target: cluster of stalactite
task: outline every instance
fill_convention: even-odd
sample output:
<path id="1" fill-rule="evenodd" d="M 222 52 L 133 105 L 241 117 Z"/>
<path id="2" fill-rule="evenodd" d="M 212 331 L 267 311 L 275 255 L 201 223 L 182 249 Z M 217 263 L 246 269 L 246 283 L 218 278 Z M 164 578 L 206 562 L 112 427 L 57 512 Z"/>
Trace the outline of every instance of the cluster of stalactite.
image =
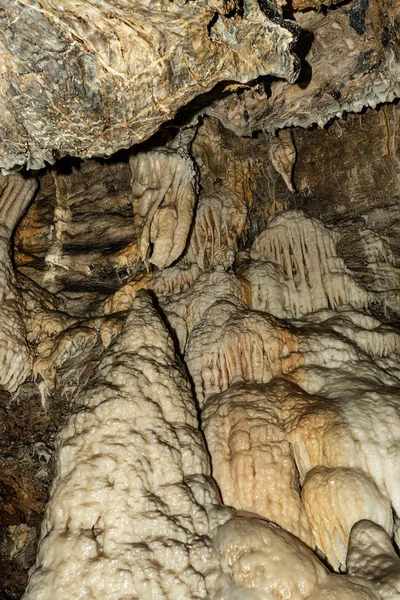
<path id="1" fill-rule="evenodd" d="M 133 155 L 130 160 L 133 210 L 138 252 L 147 268 L 105 301 L 95 315 L 71 317 L 60 302 L 13 271 L 9 245 L 14 227 L 35 192 L 34 182 L 16 174 L 3 179 L 0 212 L 2 227 L 1 275 L 3 279 L 0 384 L 13 393 L 30 375 L 37 379 L 45 406 L 52 402 L 53 391 L 67 387 L 72 401 L 71 414 L 57 440 L 55 477 L 42 528 L 37 558 L 24 598 L 28 600 L 130 598 L 145 600 L 211 598 L 215 600 L 282 598 L 300 599 L 345 598 L 360 600 L 395 597 L 400 591 L 400 561 L 392 543 L 400 541 L 397 524 L 400 513 L 400 333 L 372 316 L 369 306 L 385 298 L 357 283 L 338 253 L 336 233 L 299 211 L 284 211 L 270 219 L 250 244 L 245 245 L 251 199 L 252 162 L 220 149 L 217 158 L 210 151 L 212 128 L 193 142 L 193 154 L 182 146 L 161 148 Z M 289 183 L 293 160 L 292 146 L 285 137 L 275 145 L 276 161 Z M 82 358 L 96 348 L 97 364 L 86 377 Z M 61 368 L 75 359 L 76 378 L 72 384 Z M 371 261 L 380 242 L 368 237 Z M 392 256 L 386 256 L 392 271 L 397 269 Z"/>
<path id="2" fill-rule="evenodd" d="M 89 0 L 0 0 L 0 392 L 11 401 L 30 404 L 21 390 L 29 384 L 50 421 L 60 404 L 54 453 L 42 441 L 29 440 L 55 471 L 35 557 L 23 600 L 395 600 L 400 597 L 400 363 L 400 269 L 396 193 L 390 189 L 398 183 L 398 104 L 400 93 L 400 4 L 392 0 Z M 14 557 L 31 535 L 30 526 L 11 511 L 6 517 Z M 327 138 L 314 145 L 317 128 L 299 134 L 297 127 L 326 126 Z M 357 131 L 353 114 L 368 108 Z M 0 531 L 0 566 L 7 551 Z M 0 405 L 0 426 L 10 413 Z M 294 165 L 300 157 L 302 167 L 294 179 Z"/>

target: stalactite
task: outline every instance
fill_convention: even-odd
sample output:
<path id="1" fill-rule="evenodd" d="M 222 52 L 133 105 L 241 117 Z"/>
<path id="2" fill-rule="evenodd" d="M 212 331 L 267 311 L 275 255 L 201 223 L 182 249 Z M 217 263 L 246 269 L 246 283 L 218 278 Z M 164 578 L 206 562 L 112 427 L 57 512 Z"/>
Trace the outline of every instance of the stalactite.
<path id="1" fill-rule="evenodd" d="M 335 309 L 342 305 L 349 305 L 355 308 L 366 307 L 370 299 L 369 294 L 351 278 L 342 259 L 337 254 L 334 234 L 328 230 L 319 222 L 314 219 L 310 219 L 298 211 L 289 211 L 276 217 L 258 237 L 251 248 L 250 256 L 253 261 L 267 261 L 282 269 L 284 278 L 280 269 L 271 267 L 268 272 L 262 265 L 259 272 L 256 265 L 250 266 L 249 277 L 251 281 L 254 308 L 263 310 L 276 309 L 274 303 L 270 301 L 271 293 L 267 288 L 279 282 L 282 287 L 285 305 L 276 307 L 282 315 L 296 317 L 324 308 Z M 242 267 L 241 274 L 246 278 L 246 270 Z"/>
<path id="2" fill-rule="evenodd" d="M 185 351 L 185 358 L 194 383 L 197 397 L 201 405 L 212 394 L 226 390 L 234 381 L 252 381 L 256 383 L 267 383 L 276 375 L 289 372 L 304 361 L 298 351 L 298 343 L 292 329 L 286 327 L 285 323 L 268 315 L 249 310 L 242 302 L 232 300 L 219 300 L 206 311 L 202 319 L 192 332 Z"/>
<path id="3" fill-rule="evenodd" d="M 206 119 L 199 129 L 193 143 L 192 151 L 199 167 L 202 190 L 200 194 L 187 254 L 187 259 L 192 263 L 197 263 L 202 270 L 220 265 L 229 268 L 233 264 L 238 248 L 239 239 L 243 239 L 247 228 L 248 210 L 252 203 L 252 193 L 250 184 L 253 170 L 252 161 L 248 158 L 237 155 L 224 145 L 221 135 L 219 123 L 213 119 Z"/>
<path id="4" fill-rule="evenodd" d="M 296 150 L 293 141 L 292 133 L 290 129 L 286 129 L 278 132 L 275 136 L 271 138 L 269 153 L 272 164 L 276 170 L 282 177 L 290 191 L 294 193 L 294 188 L 292 178 L 293 169 L 296 159 Z"/>
<path id="5" fill-rule="evenodd" d="M 193 231 L 190 242 L 188 257 L 189 261 L 197 263 L 202 270 L 219 264 L 227 268 L 233 264 L 238 247 L 238 239 L 245 229 L 247 213 L 246 206 L 242 200 L 238 201 L 236 197 L 222 185 L 216 185 L 212 192 L 200 195 Z"/>
<path id="6" fill-rule="evenodd" d="M 143 260 L 159 267 L 167 267 L 177 259 L 184 250 L 192 219 L 196 195 L 196 177 L 194 167 L 189 156 L 166 149 L 131 155 L 130 164 L 132 172 L 132 202 L 135 218 L 135 223 L 140 241 L 140 247 Z"/>
<path id="7" fill-rule="evenodd" d="M 35 179 L 17 174 L 0 178 L 0 384 L 8 399 L 29 384 L 50 422 L 61 403 L 63 411 L 54 452 L 55 474 L 44 519 L 35 566 L 31 570 L 24 600 L 176 600 L 394 600 L 400 592 L 399 561 L 393 542 L 400 541 L 400 336 L 396 323 L 399 281 L 396 249 L 382 232 L 367 228 L 357 233 L 355 256 L 345 245 L 362 220 L 342 214 L 343 206 L 333 206 L 323 222 L 315 217 L 323 203 L 311 207 L 306 184 L 296 172 L 297 194 L 292 181 L 298 135 L 285 128 L 266 142 L 266 135 L 238 141 L 213 118 L 198 119 L 198 107 L 185 105 L 157 136 L 157 142 L 130 149 L 87 195 L 83 193 L 105 161 L 77 168 L 68 161 L 52 169 L 57 197 L 46 204 L 51 227 L 40 258 L 51 267 L 40 280 L 55 293 L 51 296 L 14 270 L 10 246 L 14 228 L 35 192 Z M 107 189 L 106 214 L 115 209 L 119 176 L 124 179 L 124 194 L 118 198 L 128 236 L 113 244 L 112 225 L 104 224 L 111 237 L 94 249 L 64 252 L 65 239 L 79 234 L 79 211 L 96 204 L 98 189 Z M 223 41 L 242 48 L 252 41 L 235 38 L 239 21 L 252 15 L 252 26 L 265 21 L 256 2 L 212 1 L 207 41 L 216 47 Z M 272 209 L 262 168 L 286 194 Z M 71 273 L 70 315 L 65 309 L 58 268 Z M 30 534 L 30 525 L 23 523 L 13 530 L 12 558 Z M 283 0 L 262 8 L 283 23 Z M 33 446 L 46 462 L 54 450 L 35 438 Z M 164 14 L 182 16 L 187 9 L 178 3 Z M 111 264 L 116 278 L 103 289 L 100 274 L 107 280 Z M 395 142 L 391 132 L 390 155 L 378 160 L 394 160 Z M 76 271 L 87 290 L 74 289 Z M 157 54 L 157 69 L 164 73 L 163 53 Z M 236 90 L 234 83 L 224 82 L 226 94 Z M 326 135 L 339 136 L 337 123 Z M 359 59 L 371 68 L 371 56 Z M 308 8 L 322 4 L 307 0 Z"/>

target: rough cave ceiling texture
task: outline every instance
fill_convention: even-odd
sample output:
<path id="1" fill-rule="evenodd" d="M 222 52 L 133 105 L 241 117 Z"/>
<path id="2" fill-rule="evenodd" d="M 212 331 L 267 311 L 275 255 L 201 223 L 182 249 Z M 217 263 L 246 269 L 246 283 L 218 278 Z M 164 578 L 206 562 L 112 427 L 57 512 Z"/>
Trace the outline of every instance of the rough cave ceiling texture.
<path id="1" fill-rule="evenodd" d="M 0 0 L 0 145 L 0 581 L 0 600 L 326 600 L 397 600 L 400 596 L 400 328 L 400 4 L 394 0 L 276 0 L 107 1 Z"/>
<path id="2" fill-rule="evenodd" d="M 247 3 L 243 16 L 237 16 L 239 10 L 234 1 L 158 2 L 135 1 L 133 10 L 130 0 L 115 2 L 83 2 L 78 0 L 52 1 L 16 1 L 2 0 L 2 77 L 0 108 L 2 119 L 0 168 L 11 169 L 16 165 L 27 164 L 28 168 L 38 169 L 60 157 L 70 155 L 87 158 L 95 155 L 107 156 L 150 137 L 164 123 L 175 116 L 176 112 L 199 95 L 207 93 L 220 82 L 247 82 L 268 74 L 295 80 L 298 62 L 290 51 L 295 38 L 284 25 L 270 21 L 260 10 L 257 3 Z"/>

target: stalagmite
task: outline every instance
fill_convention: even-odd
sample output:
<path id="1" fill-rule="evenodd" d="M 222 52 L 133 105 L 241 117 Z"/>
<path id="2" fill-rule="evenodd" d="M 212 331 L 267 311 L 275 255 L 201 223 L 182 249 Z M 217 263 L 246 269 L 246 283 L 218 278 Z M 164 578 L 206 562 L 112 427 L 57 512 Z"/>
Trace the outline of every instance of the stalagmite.
<path id="1" fill-rule="evenodd" d="M 321 549 L 331 565 L 337 570 L 345 568 L 347 549 L 350 533 L 354 524 L 363 519 L 367 519 L 381 526 L 391 537 L 393 532 L 393 520 L 391 504 L 389 500 L 382 495 L 369 477 L 361 471 L 353 469 L 317 467 L 308 473 L 302 489 L 301 497 L 314 535 L 316 546 Z"/>
<path id="2" fill-rule="evenodd" d="M 232 273 L 227 273 L 221 266 L 217 266 L 215 269 L 199 275 L 193 285 L 173 295 L 168 295 L 162 294 L 158 296 L 160 305 L 168 320 L 180 321 L 184 329 L 184 339 L 179 336 L 179 331 L 176 332 L 180 341 L 180 345 L 182 352 L 185 348 L 185 343 L 188 335 L 201 320 L 206 311 L 219 299 L 241 299 L 245 297 L 246 293 L 245 285 Z"/>
<path id="3" fill-rule="evenodd" d="M 209 478 L 208 460 L 197 425 L 196 412 L 182 368 L 175 358 L 172 342 L 149 298 L 142 292 L 136 300 L 120 334 L 101 359 L 97 373 L 80 394 L 77 405 L 59 439 L 57 470 L 43 526 L 37 562 L 24 598 L 31 600 L 62 598 L 66 600 L 81 597 L 97 599 L 105 595 L 110 600 L 124 597 L 147 598 L 205 598 L 207 580 L 217 565 L 209 537 L 213 526 L 211 504 L 219 501 Z"/>
<path id="4" fill-rule="evenodd" d="M 372 582 L 377 591 L 379 598 L 386 600 L 396 600 L 400 593 L 400 558 L 396 553 L 387 532 L 379 525 L 368 520 L 362 520 L 355 524 L 351 531 L 347 561 L 347 571 L 351 574 Z"/>
<path id="5" fill-rule="evenodd" d="M 380 326 L 376 319 L 362 313 L 343 308 L 340 313 L 325 309 L 298 320 L 282 321 L 267 314 L 249 310 L 237 298 L 218 301 L 206 311 L 198 324 L 190 333 L 185 352 L 185 357 L 203 413 L 202 420 L 216 479 L 227 504 L 266 516 L 297 535 L 311 546 L 307 522 L 299 496 L 299 484 L 305 486 L 303 498 L 313 530 L 318 529 L 315 541 L 335 568 L 345 564 L 348 537 L 352 524 L 362 518 L 371 518 L 392 532 L 391 505 L 399 514 L 400 508 L 397 481 L 400 421 L 398 335 L 392 328 Z M 330 467 L 338 470 L 327 472 L 327 480 L 332 482 L 331 496 L 325 494 L 321 470 L 305 478 L 315 467 Z M 340 507 L 350 505 L 350 497 L 353 507 L 346 518 L 341 518 Z"/>
<path id="6" fill-rule="evenodd" d="M 246 600 L 312 600 L 333 599 L 360 600 L 377 600 L 378 596 L 367 582 L 350 578 L 340 579 L 329 574 L 316 557 L 294 537 L 279 528 L 259 519 L 247 519 L 242 516 L 236 516 L 221 527 L 216 536 L 216 546 L 221 556 L 221 572 L 216 583 L 217 592 L 213 600 L 229 600 L 233 598 L 242 598 Z"/>
<path id="7" fill-rule="evenodd" d="M 237 509 L 249 511 L 269 519 L 295 535 L 309 545 L 313 545 L 306 515 L 300 499 L 298 475 L 291 447 L 286 436 L 283 411 L 279 400 L 268 387 L 249 383 L 234 383 L 224 392 L 209 397 L 202 412 L 202 421 L 208 449 L 212 458 L 212 473 L 219 486 L 224 503 Z"/>
<path id="8" fill-rule="evenodd" d="M 124 286 L 104 303 L 105 314 L 126 310 L 130 309 L 139 289 L 143 288 L 150 290 L 156 294 L 159 305 L 177 337 L 181 351 L 184 351 L 188 334 L 200 321 L 206 311 L 219 299 L 245 299 L 247 295 L 247 284 L 232 273 L 228 273 L 220 266 L 203 274 L 198 266 L 183 263 L 142 277 Z"/>
<path id="9" fill-rule="evenodd" d="M 399 106 L 395 103 L 344 118 L 336 116 L 400 96 L 399 8 L 394 0 L 105 0 L 0 0 L 0 277 L 0 600 L 139 600 L 397 600 L 400 596 L 400 309 Z"/>

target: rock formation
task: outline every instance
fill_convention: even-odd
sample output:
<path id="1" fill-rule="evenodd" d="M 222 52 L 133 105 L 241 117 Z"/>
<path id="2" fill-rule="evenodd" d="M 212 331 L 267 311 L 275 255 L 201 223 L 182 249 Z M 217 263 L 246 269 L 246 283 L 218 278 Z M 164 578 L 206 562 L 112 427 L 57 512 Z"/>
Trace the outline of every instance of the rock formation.
<path id="1" fill-rule="evenodd" d="M 1 0 L 0 155 L 0 461 L 0 600 L 206 600 L 395 600 L 399 597 L 400 489 L 400 163 L 399 159 L 400 11 L 394 0 L 280 0 L 104 1 Z"/>

